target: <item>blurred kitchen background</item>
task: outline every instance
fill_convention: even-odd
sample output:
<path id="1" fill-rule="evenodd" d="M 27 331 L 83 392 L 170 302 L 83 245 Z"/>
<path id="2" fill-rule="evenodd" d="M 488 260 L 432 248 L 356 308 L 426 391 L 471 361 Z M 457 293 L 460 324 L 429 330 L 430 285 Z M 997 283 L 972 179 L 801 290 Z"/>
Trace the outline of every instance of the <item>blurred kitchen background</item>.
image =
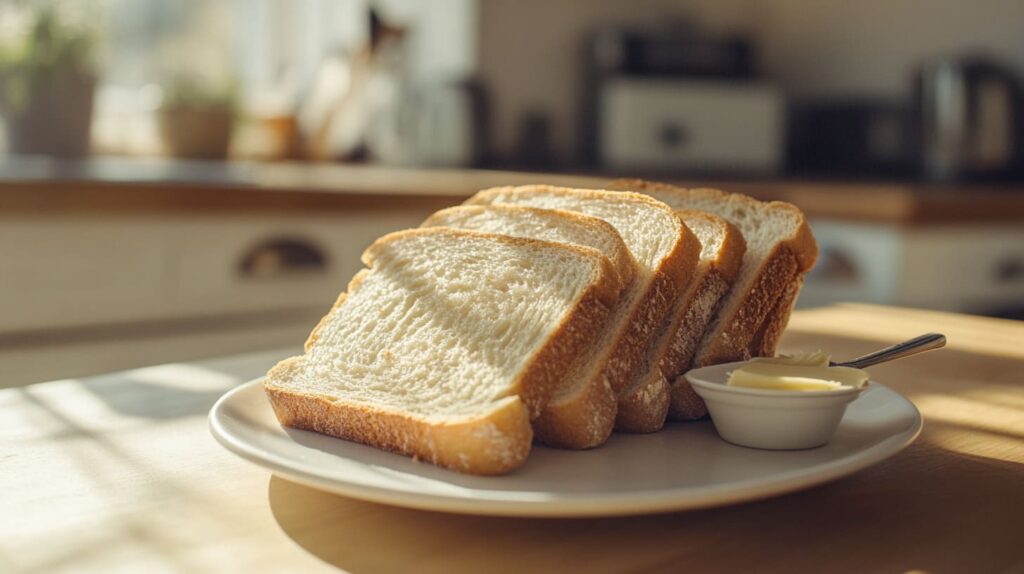
<path id="1" fill-rule="evenodd" d="M 645 177 L 796 202 L 810 215 L 822 252 L 798 306 L 863 301 L 1019 318 L 1024 317 L 1024 1 L 906 0 L 901 2 L 821 0 L 380 0 L 0 0 L 0 387 L 249 350 L 298 345 L 355 271 L 363 248 L 382 233 L 417 225 L 427 214 L 491 185 L 546 183 L 596 187 L 613 177 Z"/>

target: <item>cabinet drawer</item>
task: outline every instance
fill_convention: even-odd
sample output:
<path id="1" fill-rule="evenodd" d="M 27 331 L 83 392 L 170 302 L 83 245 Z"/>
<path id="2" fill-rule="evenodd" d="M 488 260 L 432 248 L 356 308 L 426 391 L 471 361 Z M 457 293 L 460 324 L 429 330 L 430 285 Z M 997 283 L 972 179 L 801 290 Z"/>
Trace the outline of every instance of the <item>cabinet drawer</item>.
<path id="1" fill-rule="evenodd" d="M 412 213 L 367 218 L 348 215 L 325 218 L 283 218 L 193 222 L 176 231 L 174 258 L 176 304 L 191 313 L 233 312 L 315 306 L 326 310 L 362 265 L 360 258 L 363 250 L 379 236 L 392 231 L 418 225 L 426 214 Z"/>
<path id="2" fill-rule="evenodd" d="M 416 209 L 366 213 L 340 213 L 324 216 L 303 215 L 132 217 L 96 217 L 0 220 L 0 333 L 150 320 L 301 308 L 327 309 L 361 265 L 360 254 L 374 239 L 388 232 L 419 225 L 430 211 Z"/>
<path id="3" fill-rule="evenodd" d="M 164 233 L 145 222 L 122 222 L 115 225 L 103 220 L 65 220 L 20 218 L 16 220 L 0 220 L 0 331 L 43 328 L 58 325 L 77 325 L 94 321 L 100 316 L 110 321 L 129 320 L 161 306 L 163 299 L 170 295 L 168 283 L 172 271 L 168 264 L 168 247 Z"/>

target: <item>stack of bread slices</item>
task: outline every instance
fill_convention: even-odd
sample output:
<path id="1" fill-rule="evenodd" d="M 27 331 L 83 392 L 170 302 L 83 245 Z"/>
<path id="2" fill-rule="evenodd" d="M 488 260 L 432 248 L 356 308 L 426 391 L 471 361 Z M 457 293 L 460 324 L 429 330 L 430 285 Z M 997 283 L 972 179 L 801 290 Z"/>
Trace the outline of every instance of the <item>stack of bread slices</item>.
<path id="1" fill-rule="evenodd" d="M 306 341 L 305 354 L 281 362 L 269 372 L 263 384 L 280 423 L 371 445 L 468 473 L 500 475 L 524 463 L 534 442 L 560 448 L 585 449 L 602 445 L 613 431 L 643 433 L 659 431 L 667 420 L 694 420 L 706 416 L 706 408 L 682 377 L 689 368 L 773 354 L 807 272 L 815 262 L 818 248 L 803 214 L 793 205 L 707 189 L 687 189 L 642 181 L 620 180 L 599 191 L 536 185 L 479 191 L 463 205 L 436 212 L 417 229 L 392 233 L 377 240 L 362 256 L 365 265 Z"/>

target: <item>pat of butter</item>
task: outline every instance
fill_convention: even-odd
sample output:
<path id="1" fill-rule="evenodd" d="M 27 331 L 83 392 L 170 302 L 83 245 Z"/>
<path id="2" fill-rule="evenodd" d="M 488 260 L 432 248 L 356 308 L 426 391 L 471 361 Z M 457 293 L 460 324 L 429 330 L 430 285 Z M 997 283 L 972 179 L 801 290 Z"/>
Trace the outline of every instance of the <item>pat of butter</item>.
<path id="1" fill-rule="evenodd" d="M 815 353 L 784 357 L 755 359 L 730 373 L 727 385 L 772 390 L 799 391 L 819 391 L 836 390 L 848 387 L 859 388 L 867 384 L 868 374 L 863 370 L 847 367 L 828 367 L 829 357 L 820 351 Z"/>
<path id="2" fill-rule="evenodd" d="M 831 357 L 823 351 L 819 350 L 812 352 L 801 352 L 791 355 L 782 355 L 775 357 L 760 357 L 752 359 L 752 362 L 801 366 L 813 366 L 828 367 Z"/>

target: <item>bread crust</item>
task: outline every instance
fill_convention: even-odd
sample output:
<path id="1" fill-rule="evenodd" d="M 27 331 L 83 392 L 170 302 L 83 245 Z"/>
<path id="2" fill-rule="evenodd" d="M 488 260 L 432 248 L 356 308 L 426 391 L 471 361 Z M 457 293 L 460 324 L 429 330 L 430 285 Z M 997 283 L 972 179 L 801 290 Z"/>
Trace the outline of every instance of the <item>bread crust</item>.
<path id="1" fill-rule="evenodd" d="M 533 421 L 536 441 L 551 447 L 579 450 L 592 448 L 605 443 L 611 434 L 618 407 L 618 399 L 604 376 L 597 376 L 578 388 L 571 394 L 549 403 L 538 418 Z"/>
<path id="2" fill-rule="evenodd" d="M 746 249 L 746 243 L 739 229 L 724 219 L 709 213 L 692 210 L 683 210 L 678 212 L 683 219 L 699 218 L 719 228 L 722 238 L 721 247 L 713 260 L 701 261 L 698 272 L 683 309 L 683 314 L 672 327 L 676 332 L 662 358 L 659 365 L 666 378 L 671 381 L 690 368 L 695 353 L 702 334 L 708 327 L 721 299 L 731 286 L 739 271 Z"/>
<path id="3" fill-rule="evenodd" d="M 683 245 L 679 245 L 665 261 L 665 269 L 656 272 L 640 306 L 630 322 L 621 344 L 617 346 L 606 367 L 606 373 L 613 390 L 620 392 L 627 387 L 633 374 L 639 366 L 647 349 L 653 341 L 664 318 L 670 311 L 675 300 L 683 295 L 695 268 L 699 253 L 699 243 L 689 230 L 684 233 L 685 241 Z M 682 277 L 668 273 L 668 269 L 675 271 L 684 270 Z"/>
<path id="4" fill-rule="evenodd" d="M 306 429 L 424 459 L 444 467 L 475 474 L 497 474 L 510 471 L 525 462 L 534 435 L 529 420 L 538 416 L 567 371 L 574 356 L 584 352 L 603 325 L 619 295 L 620 286 L 610 261 L 596 250 L 577 245 L 442 228 L 397 231 L 379 239 L 364 252 L 363 261 L 372 268 L 378 252 L 392 242 L 417 234 L 445 234 L 480 237 L 492 241 L 534 246 L 545 246 L 570 251 L 595 263 L 596 272 L 592 281 L 582 292 L 576 303 L 511 385 L 510 395 L 501 399 L 497 408 L 485 415 L 456 421 L 433 421 L 410 413 L 394 412 L 371 405 L 332 400 L 283 387 L 280 383 L 300 376 L 305 356 L 286 359 L 269 371 L 264 387 L 281 425 Z M 323 327 L 344 304 L 348 297 L 342 294 L 325 318 L 316 327 L 307 342 L 307 350 L 315 344 Z M 348 294 L 356 293 L 369 270 L 363 270 L 350 281 Z"/>
<path id="5" fill-rule="evenodd" d="M 747 356 L 774 356 L 779 341 L 782 335 L 803 283 L 803 275 L 799 274 L 791 280 L 756 332 L 748 348 Z M 670 384 L 670 394 L 671 400 L 668 415 L 668 419 L 676 421 L 688 421 L 701 419 L 707 415 L 707 408 L 704 402 L 696 393 L 681 372 Z"/>
<path id="6" fill-rule="evenodd" d="M 671 420 L 695 420 L 703 417 L 707 411 L 702 399 L 693 391 L 688 381 L 682 375 L 690 368 L 699 343 L 718 307 L 719 302 L 731 286 L 731 280 L 727 280 L 717 269 L 712 269 L 703 277 L 697 298 L 707 298 L 708 304 L 692 304 L 680 325 L 680 330 L 671 347 L 671 353 L 675 361 L 671 368 L 663 367 L 663 372 L 669 382 L 670 403 L 667 417 Z"/>
<path id="7" fill-rule="evenodd" d="M 447 468 L 472 474 L 493 475 L 506 473 L 522 465 L 529 454 L 532 436 L 527 410 L 522 401 L 514 397 L 484 416 L 436 425 L 404 413 L 391 412 L 368 405 L 330 401 L 322 397 L 279 388 L 271 382 L 287 376 L 291 370 L 301 368 L 302 357 L 294 357 L 280 363 L 270 371 L 264 387 L 277 418 L 282 425 L 316 432 L 368 445 L 423 460 Z"/>
<path id="8" fill-rule="evenodd" d="M 554 393 L 560 396 L 558 403 L 551 402 L 533 422 L 537 441 L 552 447 L 579 449 L 590 448 L 605 443 L 611 432 L 617 406 L 616 396 L 603 376 L 597 376 L 586 384 L 573 389 L 559 389 Z M 602 219 L 566 210 L 539 208 L 510 204 L 491 204 L 487 205 L 462 205 L 438 211 L 425 220 L 421 227 L 440 226 L 460 228 L 459 220 L 489 210 L 507 211 L 511 213 L 530 214 L 541 217 L 557 217 L 566 219 L 577 225 L 582 225 L 614 239 L 617 245 L 608 256 L 616 270 L 622 286 L 628 287 L 635 279 L 637 265 L 629 250 L 613 226 Z M 587 354 L 582 351 L 575 358 L 573 367 L 583 367 L 575 364 L 575 360 L 582 360 Z"/>
<path id="9" fill-rule="evenodd" d="M 575 358 L 585 353 L 587 348 L 593 344 L 596 333 L 600 332 L 611 313 L 611 308 L 590 288 L 580 299 L 574 310 L 570 314 L 552 334 L 547 344 L 535 355 L 514 387 L 528 408 L 531 420 L 538 419 L 569 373 Z M 614 281 L 608 273 L 609 281 Z"/>
<path id="10" fill-rule="evenodd" d="M 716 309 L 719 301 L 731 284 L 739 270 L 746 247 L 744 239 L 738 229 L 719 216 L 696 210 L 676 210 L 678 214 L 689 227 L 697 224 L 714 227 L 719 237 L 714 253 L 705 253 L 711 246 L 702 246 L 700 262 L 690 287 L 685 294 L 677 299 L 663 326 L 663 331 L 650 349 L 644 366 L 635 372 L 630 394 L 639 397 L 658 397 L 658 399 L 621 401 L 615 428 L 627 432 L 644 433 L 655 432 L 663 427 L 665 419 L 657 417 L 671 414 L 672 396 L 676 379 L 688 369 L 701 337 Z M 632 409 L 645 409 L 649 412 L 631 412 Z M 678 393 L 684 393 L 689 389 L 681 389 Z"/>
<path id="11" fill-rule="evenodd" d="M 700 367 L 728 362 L 746 360 L 752 357 L 750 347 L 759 327 L 799 273 L 799 265 L 791 250 L 782 245 L 778 245 L 762 265 L 757 277 L 743 297 L 743 302 L 731 317 L 726 318 L 727 323 L 716 333 L 705 333 L 693 362 L 693 367 Z"/>
<path id="12" fill-rule="evenodd" d="M 656 191 L 679 194 L 689 197 L 736 203 L 754 208 L 789 212 L 797 222 L 797 228 L 790 237 L 783 238 L 763 261 L 757 277 L 733 315 L 727 318 L 723 329 L 718 334 L 706 333 L 700 344 L 693 363 L 695 367 L 749 358 L 755 349 L 754 339 L 772 309 L 792 289 L 799 290 L 803 275 L 813 267 L 818 255 L 818 247 L 809 224 L 800 209 L 789 203 L 777 201 L 765 203 L 746 195 L 729 193 L 709 188 L 685 189 L 670 185 L 640 180 L 617 180 L 610 185 L 614 188 L 635 191 Z M 776 344 L 786 321 L 776 322 L 771 324 L 778 327 L 772 333 Z M 768 348 L 763 340 L 759 347 Z"/>
<path id="13" fill-rule="evenodd" d="M 650 377 L 636 382 L 620 394 L 618 411 L 615 423 L 615 430 L 620 432 L 637 433 L 651 433 L 660 430 L 664 425 L 670 405 L 670 389 L 667 381 L 659 369 L 655 368 Z"/>
<path id="14" fill-rule="evenodd" d="M 629 385 L 634 371 L 639 367 L 665 316 L 670 310 L 674 300 L 684 292 L 696 267 L 700 249 L 699 242 L 670 207 L 648 196 L 634 193 L 613 192 L 602 190 L 578 190 L 541 185 L 497 188 L 481 191 L 467 201 L 467 205 L 488 205 L 501 202 L 498 196 L 504 194 L 579 194 L 587 197 L 618 201 L 634 201 L 643 202 L 664 212 L 678 222 L 679 235 L 666 256 L 662 258 L 660 267 L 654 270 L 638 305 L 617 340 L 606 353 L 603 368 L 592 376 L 585 389 L 549 407 L 549 412 L 542 415 L 543 423 L 535 426 L 538 439 L 545 444 L 567 448 L 591 448 L 605 443 L 615 424 L 617 411 L 622 408 L 621 404 L 613 411 L 607 407 L 607 393 L 600 388 L 606 385 L 618 396 Z M 655 387 L 651 393 L 637 395 L 647 396 L 659 390 Z M 664 400 L 667 406 L 667 382 Z"/>
<path id="15" fill-rule="evenodd" d="M 770 312 L 755 336 L 750 347 L 750 351 L 753 356 L 775 356 L 777 347 L 796 302 L 803 283 L 803 276 L 799 275 L 789 286 L 786 291 Z"/>
<path id="16" fill-rule="evenodd" d="M 479 192 L 466 202 L 472 205 L 487 205 L 493 200 L 492 196 L 500 193 L 551 194 L 571 195 L 575 193 L 607 199 L 627 197 L 631 201 L 641 201 L 665 212 L 678 222 L 679 238 L 662 260 L 659 268 L 655 269 L 642 299 L 620 340 L 616 344 L 605 368 L 605 375 L 612 389 L 617 393 L 623 390 L 630 383 L 630 377 L 672 303 L 686 288 L 696 267 L 700 251 L 700 243 L 669 206 L 648 196 L 634 193 L 599 190 L 581 190 L 540 185 L 511 188 L 495 188 Z"/>
<path id="17" fill-rule="evenodd" d="M 764 204 L 769 209 L 789 212 L 798 222 L 797 231 L 790 237 L 780 243 L 791 250 L 798 263 L 799 270 L 805 273 L 811 269 L 817 260 L 818 246 L 806 217 L 798 207 L 788 202 L 776 201 L 765 202 L 743 194 L 727 192 L 712 188 L 685 188 L 663 183 L 637 179 L 619 179 L 610 183 L 608 188 L 626 192 L 641 193 L 649 190 L 680 194 L 684 194 L 689 197 L 739 203 L 754 208 L 760 208 Z"/>

